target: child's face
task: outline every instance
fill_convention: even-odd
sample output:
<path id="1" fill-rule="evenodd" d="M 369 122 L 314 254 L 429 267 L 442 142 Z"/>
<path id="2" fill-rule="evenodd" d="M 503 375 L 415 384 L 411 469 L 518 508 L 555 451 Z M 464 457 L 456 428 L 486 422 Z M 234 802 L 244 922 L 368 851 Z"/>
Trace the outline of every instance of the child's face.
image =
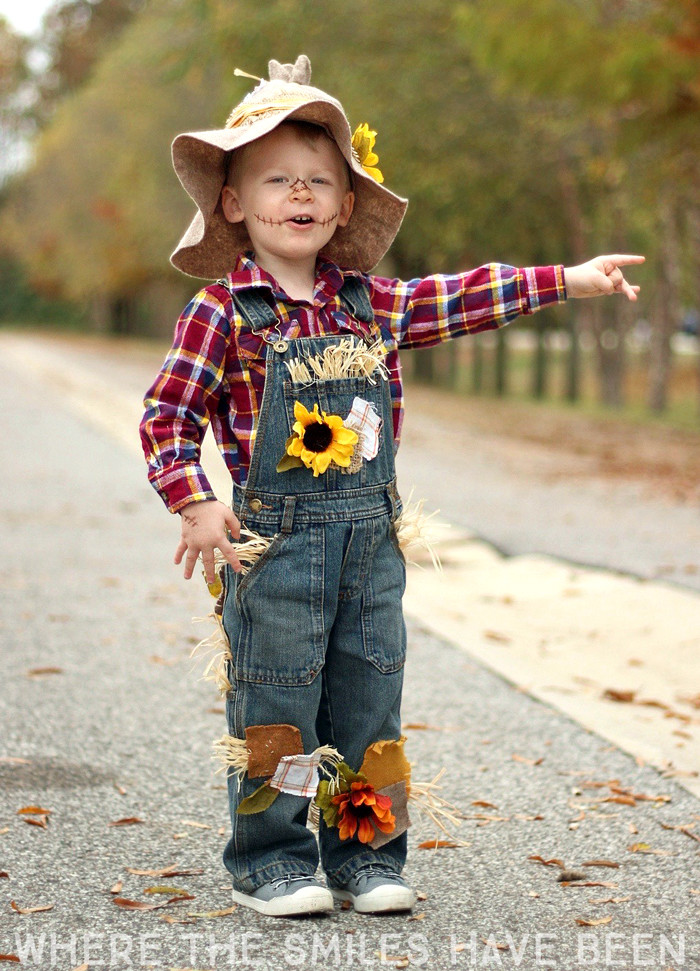
<path id="1" fill-rule="evenodd" d="M 324 137 L 310 141 L 290 126 L 282 125 L 267 135 L 248 145 L 236 159 L 232 183 L 222 189 L 222 206 L 224 214 L 230 222 L 245 221 L 259 265 L 272 267 L 280 262 L 297 265 L 313 260 L 330 239 L 338 226 L 348 224 L 355 197 L 348 187 L 348 179 L 344 161 L 335 143 Z"/>

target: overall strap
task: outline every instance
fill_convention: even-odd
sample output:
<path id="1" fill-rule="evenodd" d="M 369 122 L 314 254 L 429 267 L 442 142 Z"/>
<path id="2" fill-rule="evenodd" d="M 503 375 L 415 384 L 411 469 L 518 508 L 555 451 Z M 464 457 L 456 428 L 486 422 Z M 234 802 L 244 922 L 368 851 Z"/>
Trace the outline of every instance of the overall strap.
<path id="1" fill-rule="evenodd" d="M 273 326 L 278 322 L 274 311 L 258 288 L 251 288 L 233 291 L 228 285 L 226 279 L 217 281 L 228 290 L 236 309 L 249 324 L 254 331 Z"/>
<path id="2" fill-rule="evenodd" d="M 347 276 L 338 294 L 341 303 L 352 316 L 365 323 L 371 323 L 374 319 L 374 313 L 370 302 L 368 285 L 363 281 L 354 276 Z"/>

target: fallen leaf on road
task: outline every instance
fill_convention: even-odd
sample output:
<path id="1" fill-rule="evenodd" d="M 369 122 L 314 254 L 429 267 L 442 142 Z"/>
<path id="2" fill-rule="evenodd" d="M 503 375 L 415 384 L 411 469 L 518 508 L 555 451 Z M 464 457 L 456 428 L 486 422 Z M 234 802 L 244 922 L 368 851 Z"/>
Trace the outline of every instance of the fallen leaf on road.
<path id="1" fill-rule="evenodd" d="M 167 666 L 171 666 L 179 663 L 179 659 L 166 659 L 161 656 L 157 655 L 150 655 L 149 660 L 153 663 L 159 664 Z"/>
<path id="2" fill-rule="evenodd" d="M 85 963 L 73 969 L 71 970 L 73 971 L 89 971 L 89 967 L 88 963 Z"/>
<path id="3" fill-rule="evenodd" d="M 617 897 L 595 898 L 590 898 L 589 903 L 596 905 L 602 905 L 611 903 L 616 904 L 628 901 L 632 899 L 630 895 L 625 897 Z"/>
<path id="4" fill-rule="evenodd" d="M 50 666 L 46 666 L 44 667 L 38 667 L 30 669 L 26 672 L 26 676 L 31 677 L 58 674 L 63 673 L 63 669 L 58 667 Z"/>
<path id="5" fill-rule="evenodd" d="M 37 816 L 36 818 L 28 817 L 23 817 L 22 821 L 29 825 L 36 826 L 42 828 L 47 828 L 48 818 L 47 816 Z"/>
<path id="6" fill-rule="evenodd" d="M 480 939 L 484 945 L 490 948 L 500 950 L 510 950 L 510 944 L 502 944 L 494 941 L 490 938 L 486 939 L 482 937 Z"/>
<path id="7" fill-rule="evenodd" d="M 115 782 L 114 785 L 115 789 L 119 792 L 120 795 L 125 795 L 127 794 L 127 790 L 123 787 Z"/>
<path id="8" fill-rule="evenodd" d="M 426 913 L 424 912 L 416 915 L 412 915 L 406 920 L 409 921 L 417 921 L 425 919 L 426 915 Z"/>
<path id="9" fill-rule="evenodd" d="M 675 825 L 660 824 L 663 829 L 670 830 L 675 830 L 684 834 L 694 840 L 700 842 L 700 837 L 689 830 L 696 825 L 694 822 L 689 824 Z"/>
<path id="10" fill-rule="evenodd" d="M 419 844 L 418 849 L 456 848 L 463 845 L 457 842 L 446 840 L 439 840 L 435 839 L 433 840 L 429 840 Z"/>
<path id="11" fill-rule="evenodd" d="M 200 875 L 204 872 L 203 868 L 190 868 L 178 869 L 177 864 L 173 864 L 160 869 L 140 869 L 125 867 L 126 871 L 134 875 L 153 876 L 173 876 Z"/>
<path id="12" fill-rule="evenodd" d="M 619 883 L 608 881 L 583 881 L 579 882 L 576 882 L 566 885 L 573 888 L 581 888 L 600 887 L 610 889 L 616 889 L 619 887 Z"/>
<path id="13" fill-rule="evenodd" d="M 114 904 L 121 908 L 126 909 L 145 911 L 148 911 L 165 907 L 171 902 L 170 900 L 157 903 L 150 903 L 128 899 L 127 898 L 115 897 L 113 900 Z"/>
<path id="14" fill-rule="evenodd" d="M 20 959 L 17 955 L 11 954 L 0 954 L 0 961 L 6 962 L 21 963 Z"/>
<path id="15" fill-rule="evenodd" d="M 534 862 L 538 862 L 544 865 L 548 866 L 552 865 L 556 865 L 565 870 L 565 865 L 563 861 L 557 858 L 546 860 L 539 855 L 532 855 L 527 858 Z"/>
<path id="16" fill-rule="evenodd" d="M 591 867 L 596 866 L 614 868 L 619 868 L 620 864 L 616 862 L 608 860 L 602 859 L 597 859 L 595 860 L 587 861 L 582 863 L 581 866 L 586 867 Z"/>
<path id="17" fill-rule="evenodd" d="M 6 757 L 0 757 L 0 763 L 13 764 L 31 764 L 30 760 L 18 757 L 4 756 Z"/>
<path id="18" fill-rule="evenodd" d="M 188 912 L 187 916 L 201 918 L 214 918 L 226 916 L 234 913 L 239 905 L 235 904 L 230 907 L 225 909 L 200 912 Z"/>
<path id="19" fill-rule="evenodd" d="M 495 642 L 502 643 L 509 643 L 513 640 L 510 636 L 493 630 L 483 630 L 483 636 L 487 639 Z"/>
<path id="20" fill-rule="evenodd" d="M 0 878 L 8 878 L 9 880 L 9 873 L 6 871 L 0 871 Z"/>
<path id="21" fill-rule="evenodd" d="M 511 756 L 512 760 L 534 766 L 540 765 L 544 760 L 542 756 L 536 759 L 527 758 L 516 753 L 513 753 Z"/>
<path id="22" fill-rule="evenodd" d="M 623 703 L 629 703 L 633 702 L 636 696 L 637 692 L 636 690 L 621 690 L 609 688 L 602 691 L 602 696 L 604 699 Z"/>
<path id="23" fill-rule="evenodd" d="M 580 918 L 576 918 L 576 924 L 583 926 L 597 926 L 607 924 L 612 921 L 612 915 L 607 916 L 590 920 Z"/>
<path id="24" fill-rule="evenodd" d="M 162 885 L 145 888 L 144 892 L 148 894 L 157 894 L 181 897 L 188 899 L 196 899 L 187 890 L 180 888 L 173 887 Z"/>
<path id="25" fill-rule="evenodd" d="M 424 892 L 420 891 L 416 891 L 416 899 L 419 901 L 424 901 L 428 899 L 428 895 Z"/>
<path id="26" fill-rule="evenodd" d="M 137 817 L 126 817 L 108 823 L 108 826 L 120 826 L 129 825 L 140 824 L 144 822 L 143 820 Z"/>
<path id="27" fill-rule="evenodd" d="M 189 820 L 182 820 L 181 824 L 187 826 L 198 828 L 211 830 L 213 827 L 210 825 L 195 821 Z"/>
<path id="28" fill-rule="evenodd" d="M 113 894 L 118 894 L 122 891 L 123 887 L 123 881 L 120 879 L 110 888 L 109 892 Z"/>
<path id="29" fill-rule="evenodd" d="M 471 805 L 480 807 L 497 809 L 497 806 L 485 800 L 473 800 Z"/>
<path id="30" fill-rule="evenodd" d="M 53 910 L 54 904 L 34 907 L 24 908 L 19 907 L 13 899 L 10 903 L 11 908 L 16 912 L 23 915 Z"/>
<path id="31" fill-rule="evenodd" d="M 17 810 L 17 814 L 32 814 L 46 816 L 50 815 L 52 812 L 52 810 L 43 808 L 36 806 L 30 805 Z"/>

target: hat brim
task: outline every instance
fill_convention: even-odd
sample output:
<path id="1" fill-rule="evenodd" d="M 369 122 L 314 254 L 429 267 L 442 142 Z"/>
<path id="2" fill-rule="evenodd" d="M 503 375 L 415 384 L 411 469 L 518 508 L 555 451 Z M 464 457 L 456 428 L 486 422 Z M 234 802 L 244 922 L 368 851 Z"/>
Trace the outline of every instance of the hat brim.
<path id="1" fill-rule="evenodd" d="M 346 226 L 338 228 L 320 254 L 342 266 L 369 272 L 383 257 L 397 234 L 407 207 L 407 201 L 394 194 L 367 174 L 352 153 L 350 130 L 341 106 L 319 90 L 321 97 L 285 111 L 275 111 L 245 127 L 187 133 L 176 136 L 172 146 L 173 165 L 182 184 L 199 209 L 171 257 L 172 264 L 184 273 L 198 278 L 215 279 L 229 271 L 240 253 L 253 247 L 244 222 L 230 223 L 223 214 L 220 198 L 227 172 L 229 153 L 269 133 L 286 120 L 305 120 L 324 127 L 334 139 L 353 172 L 355 200 L 352 216 Z"/>

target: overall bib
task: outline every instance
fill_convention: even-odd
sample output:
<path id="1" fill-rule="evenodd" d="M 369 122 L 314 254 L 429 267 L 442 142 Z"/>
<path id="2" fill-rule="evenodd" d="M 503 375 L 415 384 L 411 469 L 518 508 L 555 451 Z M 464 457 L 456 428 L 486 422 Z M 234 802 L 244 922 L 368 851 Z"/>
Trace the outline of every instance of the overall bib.
<path id="1" fill-rule="evenodd" d="M 243 525 L 273 540 L 244 577 L 227 567 L 223 622 L 232 653 L 227 712 L 229 734 L 244 739 L 246 726 L 288 724 L 300 729 L 305 754 L 326 743 L 335 747 L 354 771 L 359 769 L 367 747 L 379 740 L 400 738 L 400 704 L 406 648 L 406 635 L 401 602 L 405 586 L 405 561 L 398 545 L 394 523 L 401 509 L 395 481 L 392 410 L 389 385 L 377 368 L 372 376 L 292 383 L 286 362 L 315 356 L 351 334 L 281 340 L 274 311 L 254 290 L 235 293 L 235 302 L 250 324 L 266 340 L 266 370 L 264 390 L 246 487 L 234 484 L 233 509 Z M 319 862 L 319 845 L 306 823 L 309 800 L 282 792 L 269 808 L 255 815 L 236 815 L 236 806 L 264 781 L 244 776 L 239 790 L 237 777 L 228 776 L 232 834 L 223 856 L 236 889 L 248 894 L 273 879 L 292 873 L 313 875 Z M 346 419 L 355 397 L 371 402 L 382 419 L 378 454 L 351 473 L 333 466 L 317 477 L 306 467 L 276 472 L 294 423 L 294 401 Z M 405 832 L 375 851 L 354 838 L 343 841 L 321 819 L 319 837 L 321 862 L 331 886 L 341 886 L 365 863 L 383 863 L 400 873 L 406 858 Z M 353 314 L 368 324 L 368 342 L 379 336 L 364 287 L 351 287 Z"/>

